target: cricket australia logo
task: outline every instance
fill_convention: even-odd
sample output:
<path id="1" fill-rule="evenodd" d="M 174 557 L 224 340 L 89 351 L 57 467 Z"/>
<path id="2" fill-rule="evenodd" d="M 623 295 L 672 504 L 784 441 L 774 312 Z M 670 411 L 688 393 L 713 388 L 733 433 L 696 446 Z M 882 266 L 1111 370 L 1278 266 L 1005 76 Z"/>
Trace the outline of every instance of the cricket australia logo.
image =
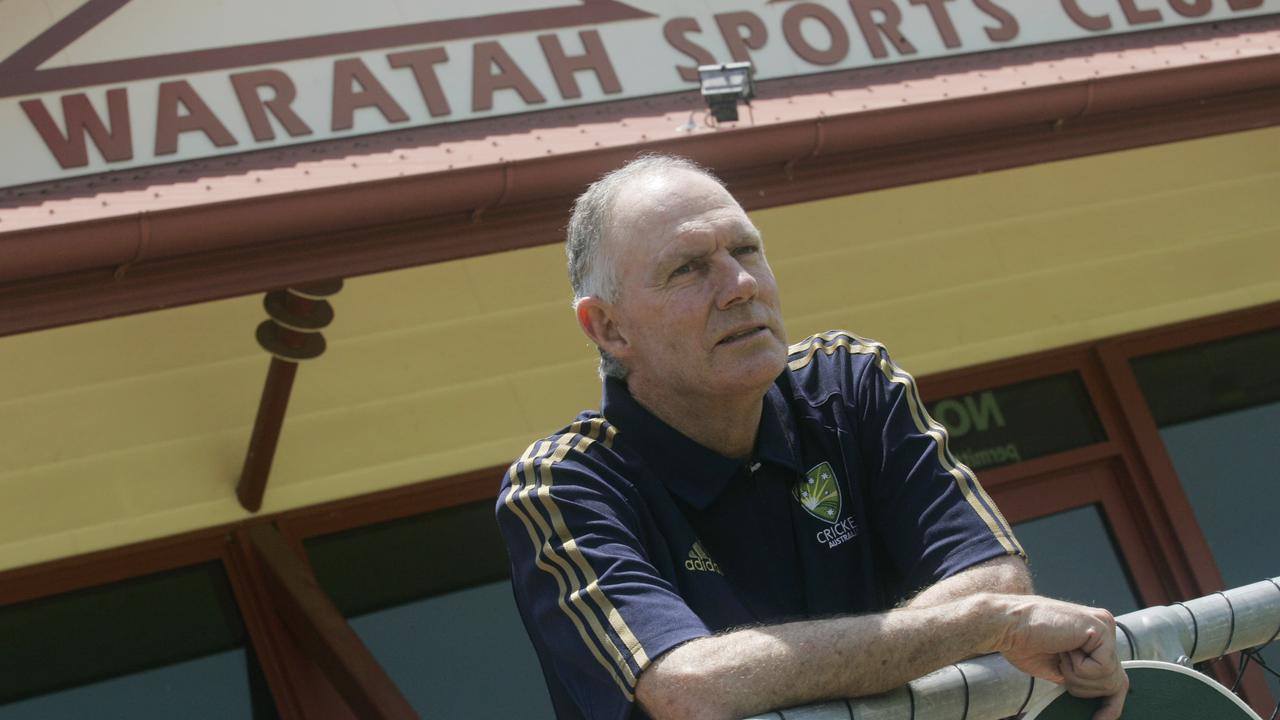
<path id="1" fill-rule="evenodd" d="M 825 461 L 806 472 L 806 482 L 793 485 L 793 494 L 802 507 L 815 518 L 833 524 L 839 519 L 842 507 L 842 500 L 835 474 L 829 463 Z"/>
<path id="2" fill-rule="evenodd" d="M 835 473 L 829 463 L 825 461 L 807 471 L 805 481 L 797 483 L 793 488 L 793 495 L 799 503 L 811 516 L 831 525 L 815 533 L 815 539 L 829 548 L 833 548 L 857 536 L 858 528 L 852 517 L 841 518 L 842 506 L 842 498 Z"/>

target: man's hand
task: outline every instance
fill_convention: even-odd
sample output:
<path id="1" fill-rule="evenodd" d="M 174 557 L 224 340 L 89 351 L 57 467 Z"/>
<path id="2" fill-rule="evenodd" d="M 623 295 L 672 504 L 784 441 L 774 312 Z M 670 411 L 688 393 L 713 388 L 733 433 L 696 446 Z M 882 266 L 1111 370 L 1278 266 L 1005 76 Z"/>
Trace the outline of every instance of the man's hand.
<path id="1" fill-rule="evenodd" d="M 1064 685 L 1070 694 L 1081 697 L 1105 697 L 1102 705 L 1093 720 L 1116 720 L 1120 716 L 1129 684 L 1116 653 L 1114 617 L 1105 609 L 1091 608 L 1041 597 L 1014 597 L 1007 597 L 1011 604 L 1010 614 L 1014 621 L 999 649 L 1010 663 L 1027 673 Z"/>

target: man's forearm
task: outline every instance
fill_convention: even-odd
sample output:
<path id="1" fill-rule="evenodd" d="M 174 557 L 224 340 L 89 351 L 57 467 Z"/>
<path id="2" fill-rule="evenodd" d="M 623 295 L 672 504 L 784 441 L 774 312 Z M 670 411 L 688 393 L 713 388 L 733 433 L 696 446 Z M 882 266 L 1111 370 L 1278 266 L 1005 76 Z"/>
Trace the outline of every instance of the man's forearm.
<path id="1" fill-rule="evenodd" d="M 980 594 L 926 608 L 903 608 L 880 614 L 832 618 L 745 629 L 694 641 L 666 653 L 640 676 L 637 698 L 653 717 L 728 718 L 824 699 L 858 696 L 886 691 L 947 664 L 1001 648 L 1009 628 L 998 608 L 998 596 Z"/>
<path id="2" fill-rule="evenodd" d="M 1022 558 L 1014 556 L 1003 556 L 981 563 L 945 579 L 923 590 L 906 603 L 906 607 L 917 608 L 931 607 L 982 592 L 1012 594 L 1030 594 L 1033 590 L 1032 579 L 1026 563 Z"/>

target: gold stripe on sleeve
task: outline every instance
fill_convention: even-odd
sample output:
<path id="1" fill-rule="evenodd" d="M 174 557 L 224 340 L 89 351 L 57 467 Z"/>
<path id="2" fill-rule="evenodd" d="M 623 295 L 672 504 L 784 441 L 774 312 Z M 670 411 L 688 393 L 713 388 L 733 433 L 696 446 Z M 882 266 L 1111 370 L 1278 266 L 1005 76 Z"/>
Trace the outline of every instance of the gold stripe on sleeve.
<path id="1" fill-rule="evenodd" d="M 647 667 L 649 659 L 642 645 L 627 624 L 621 614 L 599 587 L 599 583 L 593 569 L 577 546 L 576 541 L 568 529 L 550 491 L 553 484 L 552 467 L 567 455 L 567 448 L 561 448 L 539 468 L 539 487 L 537 494 L 544 505 L 565 551 L 578 567 L 587 581 L 586 592 L 606 616 L 611 627 L 626 646 L 628 651 L 641 669 Z M 582 437 L 573 449 L 578 452 L 584 452 L 604 430 L 607 445 L 611 444 L 615 429 L 600 418 L 589 420 L 591 427 L 586 436 Z"/>
<path id="2" fill-rule="evenodd" d="M 618 666 L 603 655 L 597 641 L 601 634 L 601 628 L 588 607 L 582 609 L 580 600 L 575 602 L 577 583 L 572 571 L 551 547 L 549 541 L 542 540 L 538 528 L 517 501 L 517 497 L 524 489 L 519 479 L 521 466 L 527 467 L 561 443 L 542 441 L 531 445 L 525 453 L 510 469 L 511 484 L 503 500 L 504 506 L 520 519 L 535 550 L 534 557 L 535 565 L 554 579 L 558 588 L 557 605 L 570 620 L 593 656 L 615 682 L 629 703 L 634 700 L 634 677 L 622 678 Z M 592 626 L 592 631 L 584 626 L 578 612 L 582 612 Z M 544 557 L 550 557 L 557 567 L 547 563 Z M 538 516 L 538 526 L 545 528 L 544 524 Z M 573 590 L 569 586 L 566 577 L 573 582 Z M 569 607 L 569 603 L 574 603 L 577 612 Z M 576 426 L 570 430 L 576 431 Z"/>
<path id="3" fill-rule="evenodd" d="M 598 578 L 567 527 L 560 509 L 551 493 L 553 482 L 552 468 L 566 457 L 570 451 L 583 452 L 597 440 L 610 448 L 617 431 L 602 418 L 595 418 L 572 426 L 553 443 L 547 443 L 540 453 L 528 454 L 513 466 L 513 491 L 508 494 L 508 504 L 514 508 L 518 500 L 522 519 L 530 523 L 531 536 L 542 555 L 551 559 L 559 569 L 557 579 L 561 584 L 561 606 L 566 600 L 587 620 L 593 641 L 587 642 L 593 651 L 602 646 L 612 660 L 611 672 L 617 680 L 620 673 L 625 692 L 630 700 L 636 679 L 629 662 L 601 624 L 602 616 L 626 647 L 627 651 L 640 669 L 646 668 L 650 661 L 643 647 L 620 613 L 601 589 Z M 531 496 L 537 497 L 550 521 L 550 526 L 534 504 Z M 578 574 L 560 554 L 569 558 L 581 574 L 584 582 L 579 583 Z M 552 545 L 553 536 L 560 542 L 560 553 Z M 516 491 L 515 477 L 523 477 Z M 588 597 L 596 608 L 587 604 Z"/>

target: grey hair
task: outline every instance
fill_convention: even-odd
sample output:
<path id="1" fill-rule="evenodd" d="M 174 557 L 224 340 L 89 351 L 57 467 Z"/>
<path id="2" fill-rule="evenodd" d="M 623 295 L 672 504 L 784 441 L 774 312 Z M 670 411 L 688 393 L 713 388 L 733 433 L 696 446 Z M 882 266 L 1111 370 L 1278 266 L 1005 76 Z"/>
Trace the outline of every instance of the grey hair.
<path id="1" fill-rule="evenodd" d="M 606 255 L 606 235 L 610 228 L 613 203 L 623 187 L 640 178 L 665 174 L 674 170 L 693 172 L 712 180 L 723 187 L 723 182 L 708 170 L 688 159 L 674 155 L 644 154 L 623 166 L 604 175 L 593 183 L 576 199 L 567 228 L 566 249 L 568 274 L 574 295 L 574 307 L 585 297 L 597 297 L 608 302 L 616 302 L 618 295 L 617 268 Z M 601 357 L 599 369 L 600 378 L 613 377 L 625 379 L 629 370 L 619 361 L 598 347 Z"/>

